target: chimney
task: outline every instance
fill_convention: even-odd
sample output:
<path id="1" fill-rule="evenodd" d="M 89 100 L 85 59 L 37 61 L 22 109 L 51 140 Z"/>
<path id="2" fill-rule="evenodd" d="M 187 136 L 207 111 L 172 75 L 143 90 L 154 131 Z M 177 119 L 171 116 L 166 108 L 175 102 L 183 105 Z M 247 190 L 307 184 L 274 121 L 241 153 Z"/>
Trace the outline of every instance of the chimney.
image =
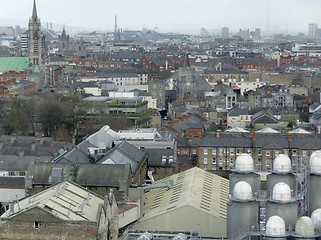
<path id="1" fill-rule="evenodd" d="M 256 135 L 254 132 L 252 135 L 252 147 L 254 150 L 255 147 Z"/>
<path id="2" fill-rule="evenodd" d="M 12 134 L 10 139 L 10 143 L 14 143 L 16 139 L 16 134 Z"/>
<path id="3" fill-rule="evenodd" d="M 2 141 L 0 141 L 0 149 L 2 149 L 4 145 L 4 142 Z"/>
<path id="4" fill-rule="evenodd" d="M 292 149 L 292 134 L 290 133 L 288 133 L 288 137 L 289 149 Z"/>
<path id="5" fill-rule="evenodd" d="M 35 151 L 36 147 L 36 143 L 37 142 L 33 141 L 31 147 L 32 151 Z"/>
<path id="6" fill-rule="evenodd" d="M 21 148 L 19 152 L 19 157 L 23 157 L 24 155 L 24 149 Z"/>
<path id="7" fill-rule="evenodd" d="M 14 212 L 14 203 L 15 202 L 11 201 L 9 203 L 9 215 L 12 215 Z"/>
<path id="8" fill-rule="evenodd" d="M 223 132 L 222 134 L 221 132 L 221 138 L 224 138 L 225 137 Z"/>
<path id="9" fill-rule="evenodd" d="M 42 135 L 40 138 L 40 144 L 43 144 L 44 142 L 44 137 Z"/>

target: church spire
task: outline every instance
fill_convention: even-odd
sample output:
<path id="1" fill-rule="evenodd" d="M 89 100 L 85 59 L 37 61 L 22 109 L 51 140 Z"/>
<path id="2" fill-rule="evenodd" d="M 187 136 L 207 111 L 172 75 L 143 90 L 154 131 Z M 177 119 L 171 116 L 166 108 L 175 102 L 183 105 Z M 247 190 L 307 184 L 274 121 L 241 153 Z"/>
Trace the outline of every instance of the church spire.
<path id="1" fill-rule="evenodd" d="M 36 5 L 36 1 L 34 0 L 33 8 L 32 19 L 36 19 L 35 20 L 38 18 L 37 13 Z"/>

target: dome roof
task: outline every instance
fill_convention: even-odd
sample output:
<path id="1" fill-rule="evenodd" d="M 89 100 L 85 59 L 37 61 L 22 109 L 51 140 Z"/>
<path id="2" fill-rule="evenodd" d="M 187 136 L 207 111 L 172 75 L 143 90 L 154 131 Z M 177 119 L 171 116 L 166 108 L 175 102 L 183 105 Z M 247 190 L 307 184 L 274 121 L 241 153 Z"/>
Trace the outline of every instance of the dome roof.
<path id="1" fill-rule="evenodd" d="M 311 154 L 310 161 L 310 165 L 311 173 L 317 174 L 321 174 L 321 151 L 319 150 L 317 151 L 316 151 Z"/>
<path id="2" fill-rule="evenodd" d="M 313 223 L 315 227 L 316 228 L 320 228 L 321 226 L 321 208 L 314 210 L 311 215 L 311 218 Z"/>
<path id="3" fill-rule="evenodd" d="M 304 216 L 300 218 L 296 221 L 295 230 L 295 234 L 300 235 L 298 236 L 303 236 L 307 237 L 310 236 L 314 236 L 314 225 L 311 218 L 307 217 L 308 216 Z"/>
<path id="4" fill-rule="evenodd" d="M 273 165 L 273 171 L 283 173 L 287 173 L 291 171 L 291 161 L 289 157 L 287 155 L 283 154 L 279 154 L 275 159 Z"/>
<path id="5" fill-rule="evenodd" d="M 277 216 L 272 216 L 267 220 L 266 227 L 266 234 L 270 235 L 275 236 L 285 235 L 285 224 L 284 220 L 281 217 Z"/>
<path id="6" fill-rule="evenodd" d="M 242 154 L 238 156 L 235 162 L 235 170 L 240 171 L 245 171 L 245 172 L 249 171 L 253 171 L 254 169 L 254 165 L 253 160 L 250 154 L 242 153 Z"/>
<path id="7" fill-rule="evenodd" d="M 252 190 L 251 185 L 244 181 L 239 181 L 234 185 L 233 194 L 233 198 L 241 200 L 251 200 L 252 198 Z"/>
<path id="8" fill-rule="evenodd" d="M 282 201 L 290 201 L 291 199 L 291 191 L 290 186 L 283 182 L 280 182 L 274 185 L 276 186 L 273 187 L 272 198 L 273 200 Z"/>

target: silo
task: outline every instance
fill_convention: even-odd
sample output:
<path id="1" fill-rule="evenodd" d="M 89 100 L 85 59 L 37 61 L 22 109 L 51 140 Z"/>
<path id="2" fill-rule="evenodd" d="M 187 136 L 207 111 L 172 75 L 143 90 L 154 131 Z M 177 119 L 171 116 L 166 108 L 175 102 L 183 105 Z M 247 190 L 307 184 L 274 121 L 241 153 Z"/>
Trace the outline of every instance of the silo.
<path id="1" fill-rule="evenodd" d="M 280 182 L 276 184 L 275 185 L 273 189 L 271 198 L 267 201 L 266 208 L 266 218 L 268 218 L 275 215 L 280 217 L 284 220 L 286 228 L 287 227 L 294 227 L 295 225 L 298 213 L 298 204 L 296 200 L 292 195 L 290 187 L 285 183 L 284 182 Z"/>
<path id="2" fill-rule="evenodd" d="M 321 208 L 317 208 L 319 209 L 314 210 L 311 215 L 312 222 L 313 222 L 315 229 L 320 232 L 321 230 Z"/>
<path id="3" fill-rule="evenodd" d="M 297 192 L 297 181 L 296 176 L 292 173 L 291 172 L 291 161 L 289 157 L 287 155 L 283 154 L 279 154 L 274 160 L 273 165 L 273 171 L 271 174 L 267 175 L 267 183 L 266 181 L 267 191 L 271 194 L 276 183 L 281 182 L 283 182 L 287 184 L 293 192 L 295 196 Z"/>
<path id="4" fill-rule="evenodd" d="M 239 156 L 238 156 L 235 162 L 235 167 L 229 177 L 229 190 L 230 194 L 233 190 L 235 184 L 240 181 L 244 181 L 248 183 L 251 187 L 254 194 L 258 194 L 257 193 L 260 189 L 260 175 L 255 173 L 254 172 L 254 165 L 253 160 L 250 154 L 243 153 Z"/>
<path id="5" fill-rule="evenodd" d="M 285 222 L 284 221 L 281 217 L 277 216 L 271 216 L 267 221 L 266 225 L 266 229 L 265 234 L 263 234 L 265 238 L 270 239 L 285 240 L 287 235 L 286 234 Z"/>
<path id="6" fill-rule="evenodd" d="M 316 235 L 314 229 L 314 225 L 312 219 L 306 216 L 302 216 L 304 217 L 300 217 L 296 222 L 295 227 L 295 232 L 292 236 L 297 239 L 315 239 L 316 237 Z"/>
<path id="7" fill-rule="evenodd" d="M 321 208 L 321 151 L 316 151 L 311 155 L 310 162 L 310 169 L 309 190 L 309 214 L 310 214 L 315 210 L 319 208 Z"/>
<path id="8" fill-rule="evenodd" d="M 258 204 L 255 200 L 253 196 L 253 192 L 251 187 L 248 183 L 244 181 L 239 181 L 241 182 L 236 183 L 233 190 L 227 205 L 227 233 L 229 238 L 234 234 L 240 231 L 240 229 L 249 228 L 252 226 L 258 226 Z"/>

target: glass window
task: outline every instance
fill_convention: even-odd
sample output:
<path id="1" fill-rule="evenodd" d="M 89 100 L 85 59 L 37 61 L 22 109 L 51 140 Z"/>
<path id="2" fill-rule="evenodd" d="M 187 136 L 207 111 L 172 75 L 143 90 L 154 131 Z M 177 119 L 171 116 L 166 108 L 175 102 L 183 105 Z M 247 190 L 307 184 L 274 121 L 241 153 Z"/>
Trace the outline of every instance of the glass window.
<path id="1" fill-rule="evenodd" d="M 293 156 L 297 156 L 297 150 L 292 150 L 292 154 Z"/>
<path id="2" fill-rule="evenodd" d="M 275 156 L 278 156 L 279 155 L 279 151 L 275 151 Z"/>
<path id="3" fill-rule="evenodd" d="M 208 153 L 208 149 L 206 147 L 204 150 L 204 155 L 207 155 Z"/>
<path id="4" fill-rule="evenodd" d="M 215 165 L 216 165 L 216 158 L 213 158 L 212 160 L 212 164 Z"/>
<path id="5" fill-rule="evenodd" d="M 266 156 L 270 156 L 270 151 L 268 149 L 266 152 Z"/>
<path id="6" fill-rule="evenodd" d="M 262 154 L 262 150 L 260 148 L 258 151 L 258 155 L 261 156 Z"/>
<path id="7" fill-rule="evenodd" d="M 196 149 L 193 149 L 192 152 L 194 154 L 196 154 Z"/>
<path id="8" fill-rule="evenodd" d="M 208 160 L 207 157 L 204 157 L 203 162 L 204 165 L 207 165 L 208 164 Z"/>
<path id="9" fill-rule="evenodd" d="M 213 148 L 212 151 L 212 155 L 216 155 L 216 148 Z"/>
<path id="10" fill-rule="evenodd" d="M 221 158 L 219 158 L 219 164 L 222 165 L 223 163 L 223 159 Z"/>
<path id="11" fill-rule="evenodd" d="M 230 150 L 230 155 L 233 155 L 234 153 L 234 149 L 232 147 Z"/>

